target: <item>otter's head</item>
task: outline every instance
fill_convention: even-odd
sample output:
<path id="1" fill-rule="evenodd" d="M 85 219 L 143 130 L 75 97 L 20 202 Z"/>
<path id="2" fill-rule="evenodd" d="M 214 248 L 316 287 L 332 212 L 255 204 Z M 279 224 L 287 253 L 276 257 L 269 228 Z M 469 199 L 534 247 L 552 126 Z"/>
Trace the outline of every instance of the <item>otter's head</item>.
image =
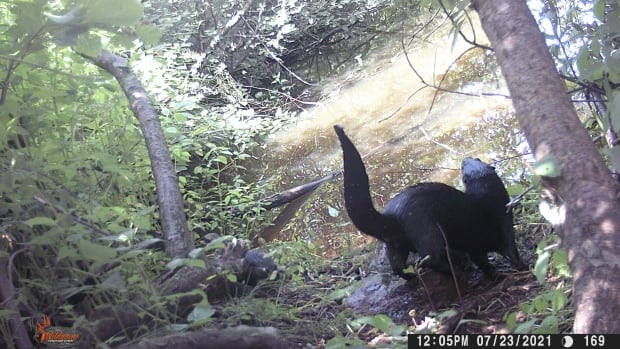
<path id="1" fill-rule="evenodd" d="M 485 163 L 477 158 L 470 158 L 468 157 L 463 159 L 461 168 L 462 174 L 462 179 L 466 187 L 470 183 L 473 181 L 480 180 L 486 177 L 491 176 L 498 177 L 494 167 Z"/>

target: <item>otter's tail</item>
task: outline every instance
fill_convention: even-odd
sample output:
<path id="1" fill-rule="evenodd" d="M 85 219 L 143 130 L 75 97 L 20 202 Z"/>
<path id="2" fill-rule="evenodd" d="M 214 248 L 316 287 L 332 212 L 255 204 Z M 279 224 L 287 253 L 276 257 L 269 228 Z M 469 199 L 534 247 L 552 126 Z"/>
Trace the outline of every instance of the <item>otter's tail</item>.
<path id="1" fill-rule="evenodd" d="M 340 141 L 343 152 L 344 164 L 344 182 L 345 204 L 349 217 L 357 228 L 362 232 L 385 242 L 390 242 L 390 237 L 394 236 L 400 228 L 398 224 L 394 219 L 385 216 L 378 212 L 373 205 L 370 195 L 369 185 L 369 181 L 364 164 L 358 151 L 345 133 L 342 126 L 337 125 L 333 126 Z"/>

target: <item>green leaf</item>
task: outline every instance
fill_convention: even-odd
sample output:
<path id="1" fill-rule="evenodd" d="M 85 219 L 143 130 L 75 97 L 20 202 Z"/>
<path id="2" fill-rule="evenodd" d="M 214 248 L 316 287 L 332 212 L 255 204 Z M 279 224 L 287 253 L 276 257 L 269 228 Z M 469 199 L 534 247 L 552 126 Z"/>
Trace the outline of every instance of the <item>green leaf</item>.
<path id="1" fill-rule="evenodd" d="M 200 259 L 178 258 L 176 258 L 167 264 L 166 267 L 171 270 L 177 268 L 175 267 L 184 266 L 203 268 L 207 268 L 204 260 Z"/>
<path id="2" fill-rule="evenodd" d="M 567 251 L 563 249 L 558 249 L 553 252 L 551 259 L 551 264 L 552 262 L 556 273 L 560 276 L 571 277 L 572 273 L 568 262 L 568 258 Z"/>
<path id="3" fill-rule="evenodd" d="M 555 156 L 551 154 L 548 154 L 544 156 L 534 165 L 535 173 L 540 176 L 553 178 L 561 176 L 561 170 L 558 162 Z"/>
<path id="4" fill-rule="evenodd" d="M 61 260 L 66 257 L 72 258 L 76 258 L 79 257 L 79 256 L 76 250 L 72 247 L 67 245 L 64 245 L 59 247 L 57 254 L 57 260 Z"/>
<path id="5" fill-rule="evenodd" d="M 602 22 L 605 22 L 605 5 L 606 1 L 602 0 L 595 0 L 593 8 L 593 12 L 596 18 Z"/>
<path id="6" fill-rule="evenodd" d="M 516 325 L 517 321 L 517 313 L 515 312 L 510 312 L 505 316 L 504 321 L 505 321 L 508 328 L 509 329 L 514 329 Z"/>
<path id="7" fill-rule="evenodd" d="M 139 24 L 135 26 L 135 30 L 140 39 L 146 46 L 150 46 L 154 45 L 159 42 L 163 34 L 159 28 L 149 25 Z"/>
<path id="8" fill-rule="evenodd" d="M 198 258 L 204 254 L 204 252 L 203 248 L 198 247 L 200 248 L 195 248 L 191 251 L 188 253 L 188 257 L 194 259 Z"/>
<path id="9" fill-rule="evenodd" d="M 608 98 L 609 100 L 607 104 L 608 108 L 608 115 L 612 121 L 613 128 L 616 128 L 620 126 L 620 118 L 616 114 L 620 112 L 620 91 L 614 90 L 610 90 L 612 91 L 607 92 Z M 604 126 L 605 130 L 609 130 L 609 125 L 606 121 Z M 605 122 L 605 119 L 601 120 Z"/>
<path id="10" fill-rule="evenodd" d="M 84 19 L 86 23 L 94 25 L 116 25 L 120 26 L 125 25 L 132 25 L 138 23 L 143 14 L 143 7 L 140 2 L 133 0 L 96 0 L 93 4 L 88 7 L 85 14 Z"/>
<path id="11" fill-rule="evenodd" d="M 204 248 L 205 252 L 208 251 L 215 250 L 217 249 L 226 247 L 226 242 L 234 239 L 234 236 L 230 235 L 223 235 L 225 236 L 221 236 L 218 238 L 214 239 L 210 242 Z"/>
<path id="12" fill-rule="evenodd" d="M 238 281 L 237 277 L 236 275 L 232 273 L 228 273 L 227 275 L 226 273 L 226 277 L 228 281 L 233 282 L 233 283 Z"/>
<path id="13" fill-rule="evenodd" d="M 214 161 L 219 162 L 225 165 L 228 164 L 228 158 L 222 155 L 218 155 L 214 160 Z"/>
<path id="14" fill-rule="evenodd" d="M 340 288 L 333 291 L 327 295 L 326 300 L 330 301 L 334 301 L 342 299 L 346 297 L 350 296 L 355 288 L 355 284 L 352 284 L 344 288 Z"/>
<path id="15" fill-rule="evenodd" d="M 25 224 L 31 227 L 37 225 L 53 226 L 56 225 L 56 221 L 52 218 L 39 216 L 40 217 L 35 217 L 27 220 L 23 222 Z"/>
<path id="16" fill-rule="evenodd" d="M 589 81 L 596 81 L 601 79 L 604 75 L 606 66 L 604 62 L 594 61 L 591 56 L 591 51 L 585 45 L 580 52 L 577 57 L 577 67 L 580 73 L 580 80 Z"/>
<path id="17" fill-rule="evenodd" d="M 204 269 L 206 268 L 206 264 L 204 260 L 200 259 L 185 259 L 185 265 L 191 267 L 196 267 Z"/>
<path id="18" fill-rule="evenodd" d="M 76 43 L 71 47 L 77 52 L 83 54 L 89 57 L 96 57 L 100 55 L 102 49 L 102 45 L 99 37 L 92 35 L 88 33 L 84 33 L 86 34 L 79 35 Z"/>
<path id="19" fill-rule="evenodd" d="M 339 216 L 340 211 L 333 207 L 329 205 L 328 206 L 328 213 L 330 216 L 335 218 Z"/>
<path id="20" fill-rule="evenodd" d="M 553 312 L 557 312 L 563 309 L 564 309 L 565 306 L 567 302 L 567 298 L 563 291 L 561 290 L 554 290 L 552 293 L 550 301 L 551 303 L 552 310 Z"/>
<path id="21" fill-rule="evenodd" d="M 533 327 L 538 319 L 536 318 L 529 320 L 521 324 L 516 327 L 514 333 L 529 333 L 531 328 Z"/>
<path id="22" fill-rule="evenodd" d="M 180 133 L 177 127 L 173 126 L 169 126 L 164 129 L 166 135 L 169 136 L 175 136 L 179 134 Z"/>
<path id="23" fill-rule="evenodd" d="M 187 319 L 190 322 L 194 322 L 209 319 L 215 314 L 215 310 L 211 305 L 207 304 L 198 304 L 192 311 L 188 316 Z"/>
<path id="24" fill-rule="evenodd" d="M 367 324 L 372 326 L 376 328 L 385 333 L 389 333 L 391 327 L 393 323 L 392 319 L 386 315 L 382 314 L 378 314 L 370 317 L 364 317 L 356 319 L 355 322 Z"/>
<path id="25" fill-rule="evenodd" d="M 609 148 L 607 147 L 603 149 L 604 154 L 610 159 L 612 166 L 612 168 L 620 168 L 620 148 L 613 146 L 615 147 Z M 613 123 L 615 124 L 618 122 L 614 120 Z M 608 111 L 611 113 L 611 110 Z M 608 105 L 609 107 L 609 102 Z"/>
<path id="26" fill-rule="evenodd" d="M 543 251 L 539 256 L 535 264 L 534 271 L 536 277 L 539 283 L 543 283 L 545 279 L 547 272 L 550 256 L 551 253 L 548 251 Z"/>
<path id="27" fill-rule="evenodd" d="M 544 312 L 547 308 L 548 304 L 548 294 L 547 296 L 546 292 L 535 297 L 533 301 L 532 302 L 532 307 L 533 305 L 535 311 L 539 313 L 540 313 Z"/>
<path id="28" fill-rule="evenodd" d="M 541 323 L 539 328 L 534 331 L 534 333 L 541 334 L 552 334 L 559 333 L 558 326 L 559 322 L 557 317 L 554 315 L 550 315 L 546 317 L 545 317 Z"/>
<path id="29" fill-rule="evenodd" d="M 520 184 L 516 183 L 506 186 L 508 187 L 506 188 L 508 192 L 510 197 L 513 197 L 518 195 L 524 192 L 526 188 L 526 187 Z"/>
<path id="30" fill-rule="evenodd" d="M 34 245 L 50 245 L 57 244 L 60 239 L 59 234 L 54 234 L 53 231 L 49 231 L 44 234 L 38 235 L 36 235 L 28 242 Z"/>
<path id="31" fill-rule="evenodd" d="M 191 99 L 185 99 L 177 102 L 171 105 L 171 108 L 176 111 L 185 110 L 191 110 L 197 108 L 197 104 L 195 100 Z"/>
<path id="32" fill-rule="evenodd" d="M 605 62 L 607 68 L 608 76 L 610 82 L 616 83 L 620 82 L 620 61 L 617 52 L 614 52 L 614 54 L 606 59 Z"/>
<path id="33" fill-rule="evenodd" d="M 171 270 L 172 270 L 183 265 L 183 259 L 181 258 L 176 258 L 174 259 L 168 263 L 167 263 L 166 267 Z"/>
<path id="34" fill-rule="evenodd" d="M 78 239 L 76 242 L 81 255 L 92 260 L 97 264 L 102 264 L 108 262 L 116 257 L 116 253 L 114 249 L 110 247 L 94 243 L 88 240 L 84 239 Z"/>
<path id="35" fill-rule="evenodd" d="M 378 315 L 373 316 L 373 320 L 372 325 L 385 333 L 389 333 L 391 327 L 393 323 L 392 319 L 386 315 L 382 314 L 378 314 Z"/>
<path id="36" fill-rule="evenodd" d="M 126 286 L 126 283 L 119 269 L 115 269 L 107 278 L 103 280 L 104 281 L 100 284 L 105 288 L 119 290 L 125 290 Z"/>
<path id="37" fill-rule="evenodd" d="M 60 15 L 55 15 L 48 13 L 43 14 L 53 23 L 65 25 L 73 24 L 77 24 L 82 22 L 82 6 L 76 5 L 70 10 L 64 14 Z"/>

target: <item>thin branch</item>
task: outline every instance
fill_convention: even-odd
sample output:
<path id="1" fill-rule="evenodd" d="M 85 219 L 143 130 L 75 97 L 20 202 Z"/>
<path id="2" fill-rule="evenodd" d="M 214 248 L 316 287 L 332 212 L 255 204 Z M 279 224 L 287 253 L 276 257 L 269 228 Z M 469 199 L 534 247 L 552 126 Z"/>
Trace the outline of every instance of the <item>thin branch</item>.
<path id="1" fill-rule="evenodd" d="M 473 24 L 469 16 L 466 11 L 464 11 L 471 28 L 474 36 L 473 40 L 471 40 L 465 36 L 465 35 L 460 29 L 458 25 L 452 16 L 452 14 L 444 7 L 443 1 L 439 0 L 439 4 L 448 18 L 451 22 L 454 28 L 458 28 L 458 33 L 465 41 L 473 46 L 481 48 L 485 50 L 494 51 L 491 47 L 484 45 L 476 43 L 475 31 L 473 28 Z"/>
<path id="2" fill-rule="evenodd" d="M 25 44 L 23 46 L 19 51 L 18 58 L 14 59 L 10 59 L 10 62 L 6 70 L 6 74 L 5 78 L 2 82 L 0 94 L 0 105 L 4 105 L 8 94 L 9 82 L 14 71 L 18 68 L 21 63 L 23 63 L 24 59 L 30 52 L 29 50 L 32 46 L 34 39 L 38 37 L 42 33 L 45 28 L 41 26 L 36 32 L 31 35 L 25 40 Z"/>
<path id="3" fill-rule="evenodd" d="M 52 204 L 43 198 L 35 195 L 34 199 L 41 204 L 50 207 L 56 211 L 71 217 L 75 222 L 87 227 L 97 233 L 103 236 L 109 236 L 114 234 L 103 230 L 98 227 L 93 223 L 84 218 L 80 217 L 76 214 L 68 211 L 61 207 Z"/>

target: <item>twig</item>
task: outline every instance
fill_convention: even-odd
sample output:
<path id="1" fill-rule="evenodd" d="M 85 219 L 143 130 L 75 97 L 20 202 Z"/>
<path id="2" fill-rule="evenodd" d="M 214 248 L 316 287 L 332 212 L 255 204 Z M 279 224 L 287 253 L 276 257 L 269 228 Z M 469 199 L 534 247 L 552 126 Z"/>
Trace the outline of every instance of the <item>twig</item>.
<path id="1" fill-rule="evenodd" d="M 440 232 L 444 240 L 445 246 L 444 244 L 446 254 L 450 269 L 452 278 L 459 298 L 459 302 L 462 303 L 462 296 L 458 281 L 456 275 L 456 271 L 452 262 L 449 246 L 447 238 L 441 226 L 437 223 L 436 224 L 436 225 Z"/>
<path id="2" fill-rule="evenodd" d="M 85 219 L 80 217 L 76 214 L 72 212 L 69 212 L 62 207 L 56 206 L 50 203 L 46 200 L 38 196 L 35 196 L 34 199 L 41 204 L 48 206 L 59 212 L 63 214 L 68 215 L 77 223 L 81 224 L 89 228 L 95 232 L 103 236 L 108 236 L 113 235 L 110 233 L 103 230 L 98 227 L 93 223 Z"/>

